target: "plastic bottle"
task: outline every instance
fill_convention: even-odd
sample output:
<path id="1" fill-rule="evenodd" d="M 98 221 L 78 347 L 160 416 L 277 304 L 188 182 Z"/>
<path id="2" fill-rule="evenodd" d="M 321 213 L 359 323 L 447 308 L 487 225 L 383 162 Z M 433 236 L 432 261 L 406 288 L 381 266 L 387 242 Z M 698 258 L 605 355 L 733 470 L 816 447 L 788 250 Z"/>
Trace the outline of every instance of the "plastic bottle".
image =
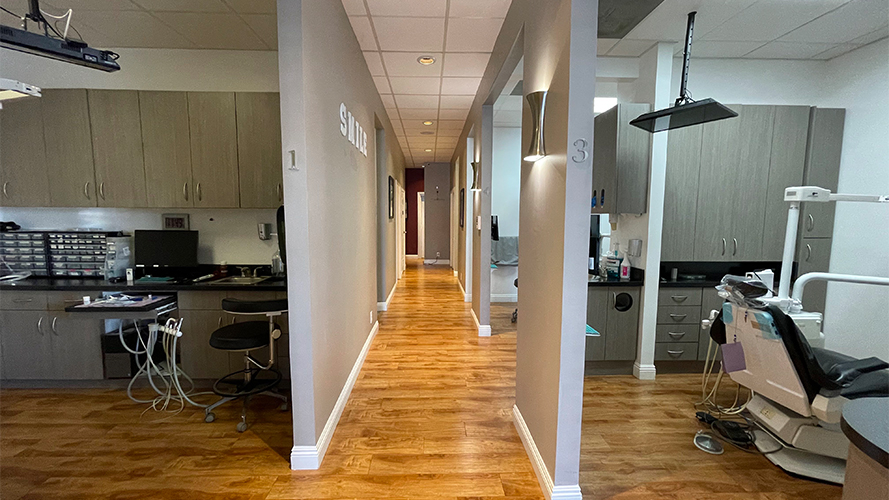
<path id="1" fill-rule="evenodd" d="M 629 281 L 630 277 L 630 263 L 628 258 L 628 254 L 624 251 L 624 257 L 621 262 L 620 269 L 620 281 Z"/>

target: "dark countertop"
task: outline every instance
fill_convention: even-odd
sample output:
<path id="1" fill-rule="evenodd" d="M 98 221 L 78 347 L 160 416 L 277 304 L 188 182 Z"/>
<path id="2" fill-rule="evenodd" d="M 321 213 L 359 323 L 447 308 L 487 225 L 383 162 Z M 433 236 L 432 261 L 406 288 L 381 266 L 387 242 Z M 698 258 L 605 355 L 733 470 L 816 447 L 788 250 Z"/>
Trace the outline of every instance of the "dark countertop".
<path id="1" fill-rule="evenodd" d="M 32 278 L 19 281 L 0 283 L 0 290 L 7 291 L 19 290 L 26 291 L 64 291 L 68 290 L 99 291 L 224 291 L 228 290 L 251 291 L 287 291 L 286 280 L 282 278 L 272 278 L 256 284 L 246 285 L 229 285 L 213 284 L 212 280 L 198 283 L 182 283 L 178 284 L 158 282 L 151 283 L 149 282 L 141 283 L 137 281 L 134 285 L 127 285 L 126 281 L 119 283 L 111 283 L 104 279 L 74 278 L 51 279 L 41 278 Z"/>
<path id="2" fill-rule="evenodd" d="M 843 405 L 841 424 L 843 432 L 852 444 L 884 467 L 889 469 L 889 398 L 879 397 L 875 398 L 865 398 L 848 401 Z"/>
<path id="3" fill-rule="evenodd" d="M 608 281 L 594 280 L 591 275 L 588 279 L 588 286 L 595 287 L 599 286 L 616 287 L 640 287 L 644 285 L 644 281 L 640 280 L 620 281 Z"/>
<path id="4" fill-rule="evenodd" d="M 685 280 L 667 281 L 662 280 L 659 284 L 659 288 L 668 288 L 672 287 L 679 288 L 691 287 L 704 288 L 714 287 L 720 284 L 721 280 L 688 281 Z"/>

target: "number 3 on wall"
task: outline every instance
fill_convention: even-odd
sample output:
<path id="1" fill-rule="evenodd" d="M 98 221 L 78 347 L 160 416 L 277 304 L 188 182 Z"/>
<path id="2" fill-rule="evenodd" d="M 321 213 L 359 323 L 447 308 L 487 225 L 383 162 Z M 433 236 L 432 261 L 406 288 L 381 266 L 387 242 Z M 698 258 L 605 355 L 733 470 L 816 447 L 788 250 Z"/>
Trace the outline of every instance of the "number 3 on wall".
<path id="1" fill-rule="evenodd" d="M 576 163 L 582 163 L 589 157 L 588 144 L 586 140 L 581 138 L 576 140 L 573 144 L 576 148 L 577 154 L 572 156 L 572 160 Z"/>

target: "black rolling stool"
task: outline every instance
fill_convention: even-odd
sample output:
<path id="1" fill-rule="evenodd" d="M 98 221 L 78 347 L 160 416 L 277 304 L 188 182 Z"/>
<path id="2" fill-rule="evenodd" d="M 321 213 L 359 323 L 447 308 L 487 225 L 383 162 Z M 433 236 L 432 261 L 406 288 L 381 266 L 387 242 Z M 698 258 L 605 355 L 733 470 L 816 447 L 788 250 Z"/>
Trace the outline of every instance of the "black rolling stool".
<path id="1" fill-rule="evenodd" d="M 274 319 L 287 312 L 287 298 L 261 301 L 246 301 L 234 299 L 224 299 L 221 306 L 224 311 L 237 315 L 265 315 L 269 321 L 250 321 L 230 324 L 217 329 L 212 333 L 209 343 L 215 349 L 244 353 L 245 368 L 227 375 L 214 383 L 213 392 L 222 397 L 205 409 L 205 422 L 213 422 L 216 418 L 213 410 L 224 403 L 243 398 L 241 421 L 237 426 L 238 432 L 244 432 L 247 428 L 247 409 L 250 398 L 255 395 L 260 394 L 282 399 L 281 411 L 288 410 L 288 397 L 273 391 L 283 377 L 275 365 L 275 340 L 281 336 L 281 331 Z M 269 360 L 266 366 L 251 356 L 251 351 L 269 346 Z"/>

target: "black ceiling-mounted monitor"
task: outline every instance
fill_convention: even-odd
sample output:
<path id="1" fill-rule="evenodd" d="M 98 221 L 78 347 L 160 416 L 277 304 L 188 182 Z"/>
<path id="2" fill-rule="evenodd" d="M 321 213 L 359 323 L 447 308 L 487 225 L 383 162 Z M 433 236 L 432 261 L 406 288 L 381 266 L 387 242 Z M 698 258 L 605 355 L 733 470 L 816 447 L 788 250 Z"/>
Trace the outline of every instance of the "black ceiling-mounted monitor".
<path id="1" fill-rule="evenodd" d="M 679 105 L 641 115 L 630 122 L 630 124 L 652 133 L 680 128 L 738 116 L 737 112 L 714 100 L 710 98 Z"/>

